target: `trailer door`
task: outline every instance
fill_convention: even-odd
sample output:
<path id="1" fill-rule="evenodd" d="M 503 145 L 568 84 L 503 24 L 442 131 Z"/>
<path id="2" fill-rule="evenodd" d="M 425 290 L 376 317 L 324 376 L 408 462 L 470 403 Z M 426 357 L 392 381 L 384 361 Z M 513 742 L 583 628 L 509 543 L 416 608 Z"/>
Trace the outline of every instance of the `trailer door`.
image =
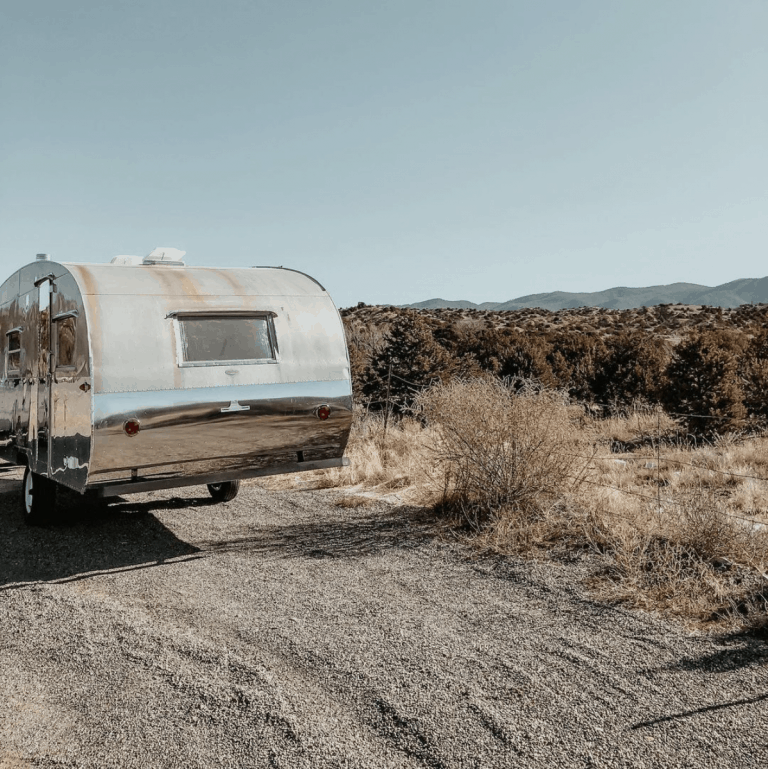
<path id="1" fill-rule="evenodd" d="M 55 290 L 50 275 L 35 282 L 38 287 L 38 334 L 37 377 L 36 469 L 38 473 L 50 477 L 51 471 L 50 438 L 52 430 L 51 391 L 52 376 L 51 331 L 51 294 Z"/>

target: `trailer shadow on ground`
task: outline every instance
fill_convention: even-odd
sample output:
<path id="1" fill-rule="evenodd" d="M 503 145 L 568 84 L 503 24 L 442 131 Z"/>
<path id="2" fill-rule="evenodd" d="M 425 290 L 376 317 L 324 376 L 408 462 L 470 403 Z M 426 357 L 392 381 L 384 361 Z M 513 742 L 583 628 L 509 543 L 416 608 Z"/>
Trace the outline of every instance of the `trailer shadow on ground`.
<path id="1" fill-rule="evenodd" d="M 39 582 L 64 581 L 102 572 L 123 570 L 158 565 L 171 559 L 195 556 L 199 549 L 181 540 L 152 514 L 152 510 L 189 507 L 191 503 L 209 504 L 208 500 L 159 499 L 155 502 L 135 505 L 119 500 L 112 504 L 67 492 L 62 493 L 57 504 L 55 522 L 49 526 L 30 527 L 25 524 L 21 508 L 21 484 L 20 479 L 0 478 L 0 591 Z"/>
<path id="2" fill-rule="evenodd" d="M 254 527 L 248 535 L 224 540 L 202 541 L 197 543 L 204 553 L 235 553 L 291 559 L 351 558 L 378 554 L 389 550 L 415 548 L 433 540 L 440 531 L 433 512 L 421 508 L 404 506 L 393 508 L 389 504 L 365 509 L 365 513 L 346 511 L 344 516 L 325 517 L 296 523 Z"/>

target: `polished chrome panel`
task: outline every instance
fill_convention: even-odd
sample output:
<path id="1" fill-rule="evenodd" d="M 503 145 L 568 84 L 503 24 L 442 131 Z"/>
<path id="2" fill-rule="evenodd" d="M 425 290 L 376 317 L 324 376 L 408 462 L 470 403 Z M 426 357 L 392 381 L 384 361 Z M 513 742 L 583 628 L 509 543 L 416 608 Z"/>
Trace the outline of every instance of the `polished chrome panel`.
<path id="1" fill-rule="evenodd" d="M 89 392 L 91 380 L 88 335 L 88 321 L 81 293 L 73 276 L 61 275 L 54 281 L 56 289 L 51 303 L 52 327 L 51 337 L 53 358 L 52 367 L 51 400 L 50 477 L 63 484 L 82 492 L 86 486 L 91 453 L 92 428 L 91 423 L 92 398 Z M 59 352 L 56 348 L 59 338 L 57 325 L 69 318 L 75 318 L 75 330 L 74 349 L 69 365 L 58 366 Z"/>
<path id="2" fill-rule="evenodd" d="M 54 262 L 28 264 L 0 286 L 0 341 L 4 341 L 7 332 L 21 325 L 21 367 L 17 375 L 9 376 L 5 369 L 0 383 L 0 444 L 11 439 L 2 452 L 9 461 L 25 460 L 35 472 L 51 476 L 63 484 L 80 491 L 85 489 L 91 445 L 91 399 L 83 387 L 91 388 L 87 321 L 78 285 L 64 266 Z M 77 316 L 75 342 L 70 364 L 65 369 L 49 371 L 52 350 L 51 315 L 56 320 Z M 47 280 L 53 282 L 53 292 L 41 308 L 40 297 L 46 293 Z"/>
<path id="3" fill-rule="evenodd" d="M 94 396 L 94 439 L 91 466 L 91 482 L 105 473 L 126 472 L 133 468 L 141 470 L 205 461 L 211 469 L 225 470 L 229 465 L 245 466 L 272 456 L 316 449 L 330 452 L 330 456 L 342 456 L 348 437 L 352 417 L 349 381 L 342 380 L 334 382 L 296 383 L 205 388 L 198 389 L 98 394 Z M 124 421 L 136 417 L 141 423 L 141 432 L 129 438 L 123 431 Z M 315 410 L 324 403 L 330 404 L 331 417 L 324 421 L 317 418 Z M 234 401 L 240 406 L 237 410 L 229 410 Z"/>

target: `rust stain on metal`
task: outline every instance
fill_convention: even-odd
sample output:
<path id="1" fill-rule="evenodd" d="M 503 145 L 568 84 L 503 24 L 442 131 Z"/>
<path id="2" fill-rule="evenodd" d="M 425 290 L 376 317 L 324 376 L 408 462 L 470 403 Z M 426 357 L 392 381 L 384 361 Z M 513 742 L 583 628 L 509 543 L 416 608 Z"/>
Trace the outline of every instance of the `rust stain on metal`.
<path id="1" fill-rule="evenodd" d="M 212 271 L 219 277 L 220 277 L 230 285 L 235 291 L 235 293 L 240 292 L 244 293 L 242 282 L 232 275 L 231 271 L 217 269 Z"/>

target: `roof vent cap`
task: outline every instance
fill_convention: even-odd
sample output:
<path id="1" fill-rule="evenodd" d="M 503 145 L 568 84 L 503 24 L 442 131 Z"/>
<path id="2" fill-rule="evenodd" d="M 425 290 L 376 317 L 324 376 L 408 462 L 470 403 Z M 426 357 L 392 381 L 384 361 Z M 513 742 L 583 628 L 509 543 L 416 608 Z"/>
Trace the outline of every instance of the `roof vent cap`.
<path id="1" fill-rule="evenodd" d="M 40 253 L 36 254 L 36 261 L 50 261 L 50 254 L 44 253 Z"/>
<path id="2" fill-rule="evenodd" d="M 117 265 L 141 265 L 143 260 L 141 256 L 129 255 L 119 255 L 112 258 L 110 263 Z"/>
<path id="3" fill-rule="evenodd" d="M 148 265 L 167 265 L 184 266 L 184 262 L 183 258 L 186 252 L 175 248 L 165 247 L 157 247 L 146 256 L 143 260 L 143 264 Z"/>

